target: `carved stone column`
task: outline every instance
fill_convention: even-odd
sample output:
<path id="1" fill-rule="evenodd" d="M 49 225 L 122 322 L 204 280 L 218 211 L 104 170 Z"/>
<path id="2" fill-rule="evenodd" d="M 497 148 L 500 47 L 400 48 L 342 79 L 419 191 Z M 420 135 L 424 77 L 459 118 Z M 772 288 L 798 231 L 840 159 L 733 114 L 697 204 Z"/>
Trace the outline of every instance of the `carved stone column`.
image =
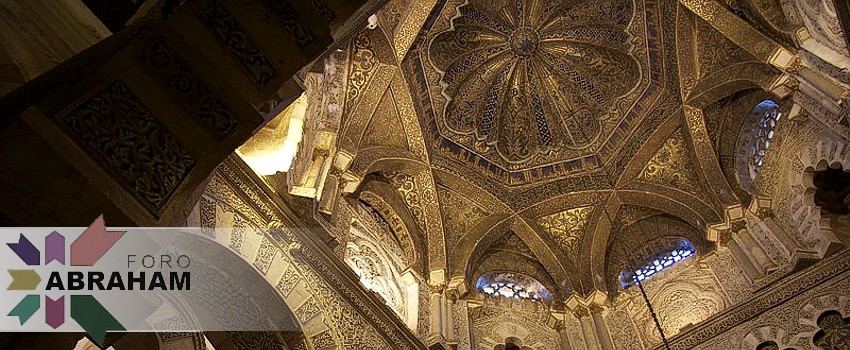
<path id="1" fill-rule="evenodd" d="M 745 253 L 751 262 L 757 269 L 762 276 L 766 275 L 771 272 L 776 268 L 775 264 L 770 260 L 762 246 L 754 239 L 748 230 L 741 230 L 736 233 L 734 238 Z"/>
<path id="2" fill-rule="evenodd" d="M 443 294 L 443 330 L 444 337 L 448 343 L 452 344 L 457 344 L 457 339 L 455 334 L 454 325 L 454 320 L 453 311 L 454 305 L 456 301 L 456 295 L 447 292 Z"/>
<path id="3" fill-rule="evenodd" d="M 428 343 L 429 345 L 443 341 L 443 309 L 444 311 L 443 302 L 443 295 L 444 285 L 429 285 L 430 299 L 430 323 L 428 339 Z"/>
<path id="4" fill-rule="evenodd" d="M 736 240 L 733 239 L 728 242 L 727 245 L 734 259 L 742 269 L 747 277 L 750 281 L 754 280 L 760 276 L 759 272 L 749 259 L 747 254 L 743 251 Z"/>
<path id="5" fill-rule="evenodd" d="M 596 336 L 596 329 L 593 318 L 590 315 L 590 310 L 585 306 L 578 306 L 572 310 L 574 315 L 579 319 L 580 324 L 585 341 L 588 350 L 602 350 Z"/>
<path id="6" fill-rule="evenodd" d="M 609 333 L 607 325 L 602 315 L 604 309 L 601 305 L 593 304 L 589 307 L 589 311 L 595 327 L 596 335 L 599 341 L 599 345 L 602 350 L 613 350 L 615 349 Z"/>
<path id="7" fill-rule="evenodd" d="M 565 321 L 561 320 L 557 320 L 555 323 L 554 328 L 558 333 L 560 342 L 559 343 L 559 350 L 572 350 L 572 348 L 566 328 Z"/>

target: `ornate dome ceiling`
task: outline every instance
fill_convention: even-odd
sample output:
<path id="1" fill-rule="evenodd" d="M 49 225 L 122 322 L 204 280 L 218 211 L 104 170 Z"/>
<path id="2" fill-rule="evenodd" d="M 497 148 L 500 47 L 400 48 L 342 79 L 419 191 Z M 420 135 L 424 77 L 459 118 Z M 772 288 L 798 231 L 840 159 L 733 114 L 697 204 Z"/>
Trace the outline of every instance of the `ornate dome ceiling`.
<path id="1" fill-rule="evenodd" d="M 648 66 L 645 47 L 632 20 L 634 10 L 631 2 L 562 0 L 558 1 L 532 0 L 473 0 L 463 4 L 448 2 L 432 29 L 423 59 L 431 97 L 434 104 L 434 134 L 439 141 L 438 148 L 485 171 L 507 185 L 522 185 L 544 178 L 554 178 L 565 174 L 599 167 L 603 161 L 597 155 L 607 143 L 614 147 L 623 139 L 615 130 L 626 131 L 635 124 L 628 115 L 649 80 L 643 73 Z"/>

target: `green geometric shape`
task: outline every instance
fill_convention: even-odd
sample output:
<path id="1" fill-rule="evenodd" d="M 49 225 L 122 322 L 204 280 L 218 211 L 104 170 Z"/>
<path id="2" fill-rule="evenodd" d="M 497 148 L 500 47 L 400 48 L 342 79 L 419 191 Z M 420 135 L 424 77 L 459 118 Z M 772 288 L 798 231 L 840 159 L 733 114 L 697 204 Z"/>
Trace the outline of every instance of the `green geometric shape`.
<path id="1" fill-rule="evenodd" d="M 26 295 L 18 304 L 7 316 L 15 316 L 19 317 L 20 324 L 24 325 L 28 320 L 40 307 L 40 299 L 39 295 Z"/>
<path id="2" fill-rule="evenodd" d="M 105 333 L 112 330 L 121 331 L 127 330 L 91 295 L 71 295 L 71 318 L 75 320 L 92 338 L 98 345 L 102 347 L 105 337 Z"/>

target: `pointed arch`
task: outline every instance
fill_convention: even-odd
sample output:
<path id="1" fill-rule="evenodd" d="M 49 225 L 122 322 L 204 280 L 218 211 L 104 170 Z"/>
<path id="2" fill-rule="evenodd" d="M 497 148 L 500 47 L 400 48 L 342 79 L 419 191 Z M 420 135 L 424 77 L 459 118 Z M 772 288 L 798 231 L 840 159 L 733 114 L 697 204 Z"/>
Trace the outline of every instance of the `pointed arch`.
<path id="1" fill-rule="evenodd" d="M 390 224 L 405 250 L 406 255 L 414 258 L 410 261 L 411 267 L 421 275 L 425 275 L 428 261 L 427 254 L 427 237 L 397 190 L 382 177 L 371 173 L 363 182 L 357 192 L 357 197 L 370 205 L 383 215 L 388 216 L 384 218 Z"/>
<path id="2" fill-rule="evenodd" d="M 467 284 L 471 287 L 474 264 L 478 259 L 494 241 L 506 231 L 511 230 L 526 243 L 532 252 L 555 281 L 562 288 L 566 285 L 571 285 L 568 269 L 552 250 L 552 244 L 542 235 L 531 227 L 520 218 L 510 214 L 493 214 L 481 220 L 466 233 L 451 252 L 450 262 L 451 266 L 450 273 L 452 277 L 463 277 Z"/>

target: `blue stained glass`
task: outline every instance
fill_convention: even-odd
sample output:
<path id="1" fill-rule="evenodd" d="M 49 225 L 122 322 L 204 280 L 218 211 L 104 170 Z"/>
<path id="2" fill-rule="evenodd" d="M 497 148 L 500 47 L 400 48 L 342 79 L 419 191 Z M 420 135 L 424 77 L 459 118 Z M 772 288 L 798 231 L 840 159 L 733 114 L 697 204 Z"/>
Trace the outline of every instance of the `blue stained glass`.
<path id="1" fill-rule="evenodd" d="M 646 264 L 635 270 L 634 271 L 630 278 L 634 281 L 643 281 L 658 272 L 670 267 L 694 254 L 695 251 L 693 246 L 685 240 L 682 240 L 681 249 L 674 249 L 646 260 Z M 628 284 L 628 281 L 623 281 Z"/>
<path id="2" fill-rule="evenodd" d="M 751 177 L 755 178 L 764 162 L 764 157 L 768 149 L 775 134 L 775 129 L 778 121 L 781 119 L 782 115 L 778 104 L 770 100 L 765 100 L 754 107 L 751 113 L 757 114 L 760 119 L 756 126 L 753 137 L 752 146 L 750 149 L 751 155 L 750 165 L 751 171 Z"/>

